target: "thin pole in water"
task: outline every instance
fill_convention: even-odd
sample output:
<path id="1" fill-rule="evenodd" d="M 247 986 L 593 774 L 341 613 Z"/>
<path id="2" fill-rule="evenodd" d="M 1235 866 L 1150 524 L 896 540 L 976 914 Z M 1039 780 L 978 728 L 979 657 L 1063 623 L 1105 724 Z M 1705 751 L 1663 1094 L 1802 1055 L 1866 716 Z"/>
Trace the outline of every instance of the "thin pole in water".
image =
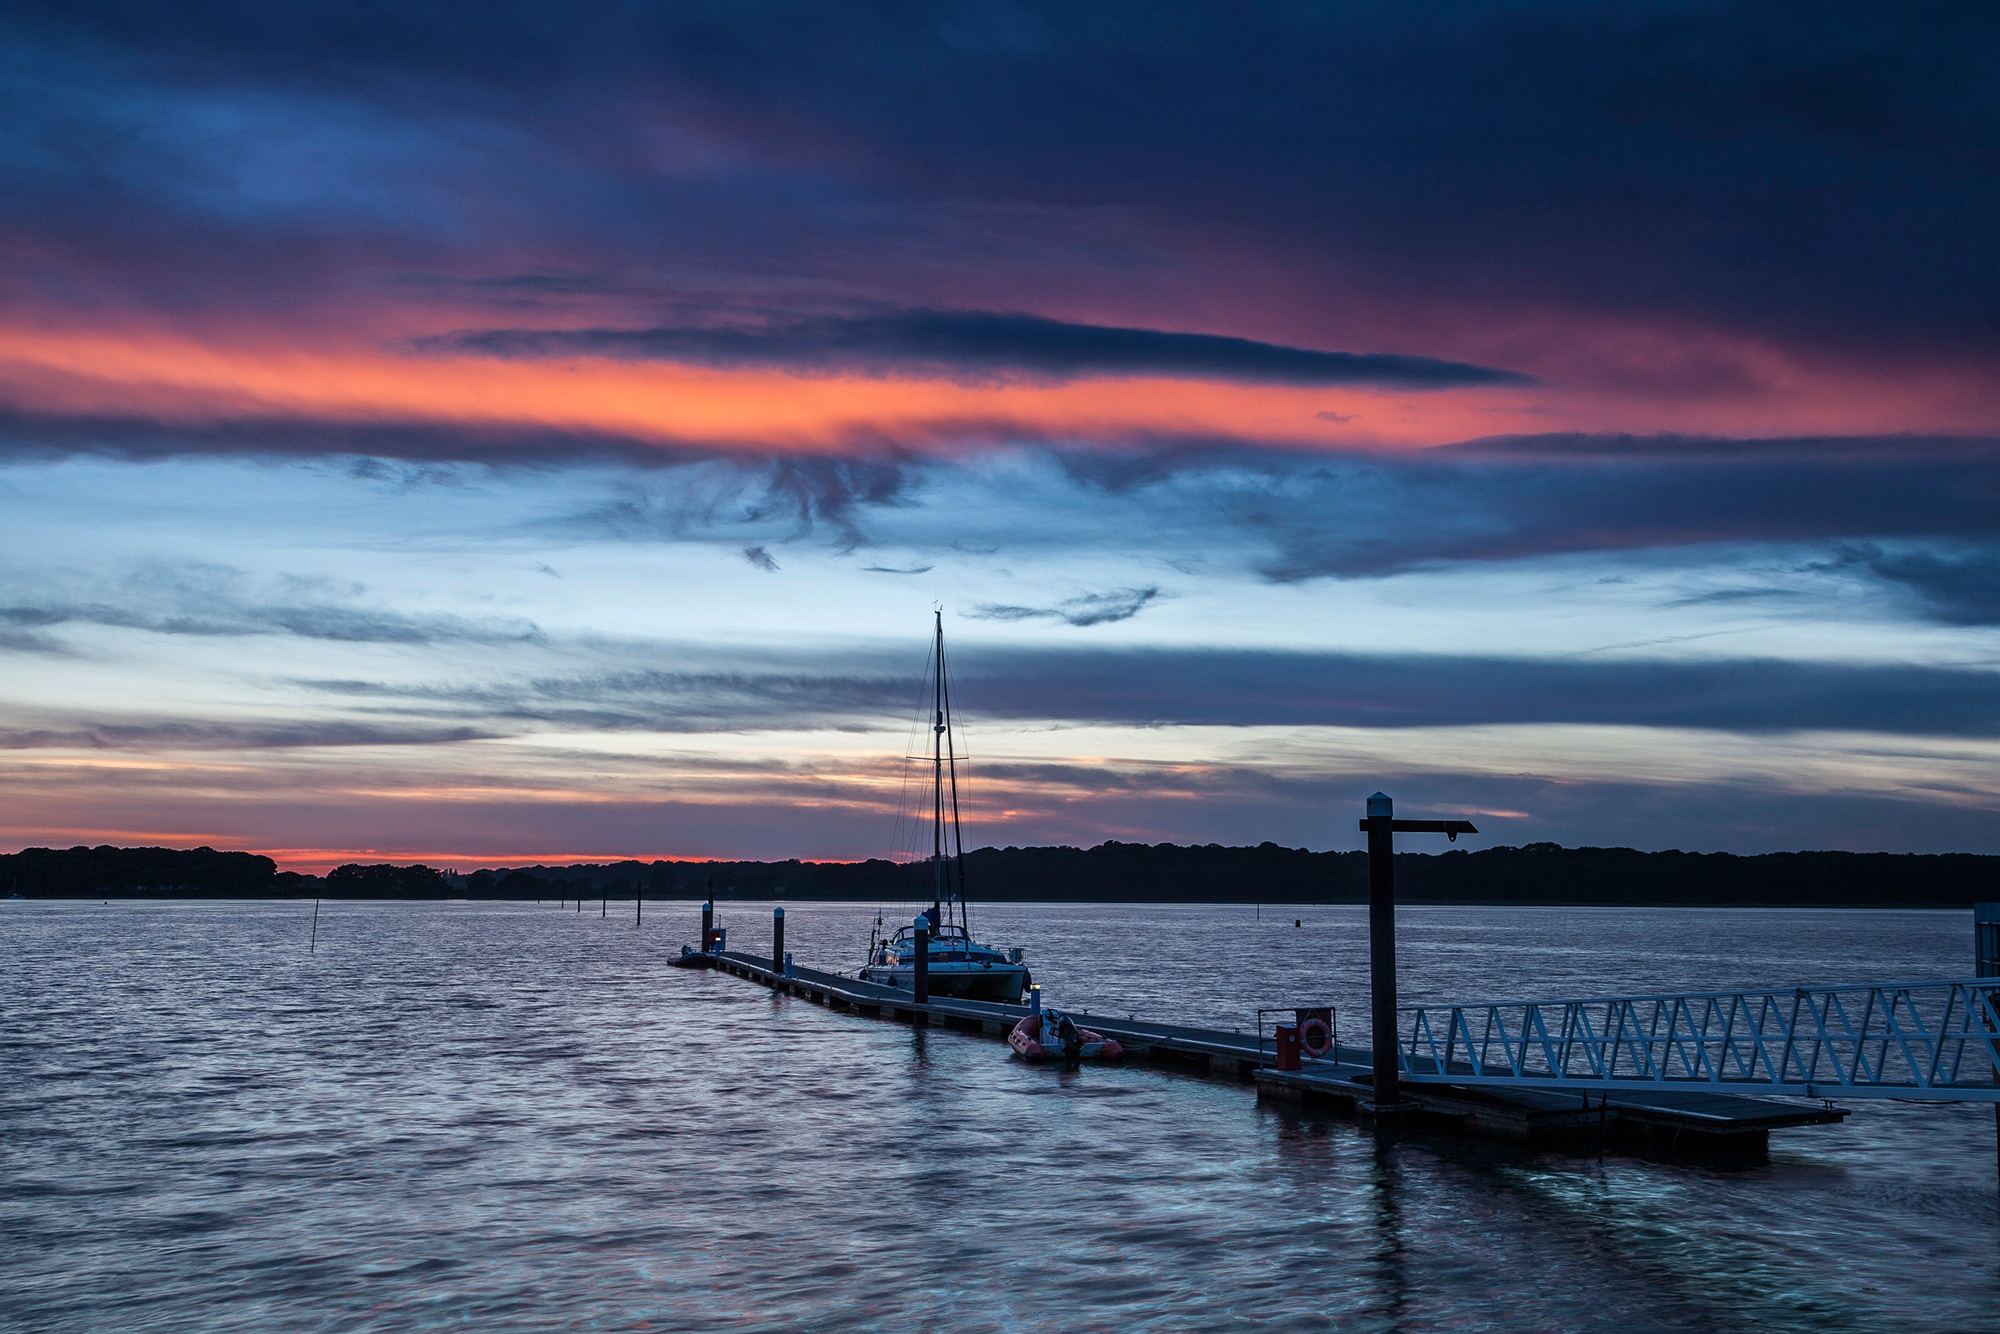
<path id="1" fill-rule="evenodd" d="M 319 913 L 320 902 L 316 897 L 312 926 L 312 932 L 309 953 L 316 954 L 316 938 L 317 920 Z"/>
<path id="2" fill-rule="evenodd" d="M 641 894 L 635 893 L 635 927 L 640 925 L 642 920 L 642 907 L 643 899 Z"/>
<path id="3" fill-rule="evenodd" d="M 608 893 L 601 903 L 601 918 L 608 918 Z"/>

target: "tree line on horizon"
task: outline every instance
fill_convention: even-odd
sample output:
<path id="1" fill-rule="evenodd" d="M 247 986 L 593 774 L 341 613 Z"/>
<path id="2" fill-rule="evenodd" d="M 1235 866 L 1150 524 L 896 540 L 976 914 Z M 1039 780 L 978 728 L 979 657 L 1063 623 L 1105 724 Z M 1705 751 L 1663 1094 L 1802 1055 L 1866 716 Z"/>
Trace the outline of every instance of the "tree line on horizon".
<path id="1" fill-rule="evenodd" d="M 419 864 L 346 864 L 321 877 L 279 871 L 273 859 L 246 852 L 81 846 L 0 854 L 0 886 L 15 897 L 319 897 L 357 899 L 659 899 L 920 901 L 929 897 L 930 870 L 927 862 L 629 861 L 484 869 L 465 876 Z M 1815 851 L 1755 855 L 1533 845 L 1397 854 L 1398 897 L 1402 902 L 1564 905 L 1958 907 L 2000 899 L 2000 855 L 1902 854 Z M 1284 848 L 1269 842 L 1253 847 L 1110 842 L 1093 847 L 981 848 L 966 855 L 969 896 L 986 901 L 1055 901 L 1358 903 L 1367 901 L 1367 854 Z"/>

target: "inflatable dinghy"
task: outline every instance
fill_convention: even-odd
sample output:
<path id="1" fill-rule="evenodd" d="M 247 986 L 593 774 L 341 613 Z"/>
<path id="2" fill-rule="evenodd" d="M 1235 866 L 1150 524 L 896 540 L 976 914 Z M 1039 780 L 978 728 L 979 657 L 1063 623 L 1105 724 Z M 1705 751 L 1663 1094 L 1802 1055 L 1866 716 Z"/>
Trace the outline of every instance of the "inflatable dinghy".
<path id="1" fill-rule="evenodd" d="M 1009 1034 L 1008 1043 L 1017 1055 L 1029 1062 L 1056 1061 L 1115 1060 L 1122 1056 L 1122 1047 L 1117 1041 L 1076 1025 L 1069 1017 L 1054 1009 L 1039 1009 L 1023 1017 Z"/>

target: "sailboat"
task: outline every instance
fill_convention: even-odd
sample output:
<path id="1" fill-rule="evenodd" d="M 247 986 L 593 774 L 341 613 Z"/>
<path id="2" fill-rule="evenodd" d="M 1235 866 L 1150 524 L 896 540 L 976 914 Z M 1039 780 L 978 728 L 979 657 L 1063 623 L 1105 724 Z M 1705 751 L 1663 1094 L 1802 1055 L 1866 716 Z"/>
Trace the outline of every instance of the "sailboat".
<path id="1" fill-rule="evenodd" d="M 1019 947 L 1004 950 L 975 941 L 971 933 L 965 889 L 965 874 L 952 713 L 940 607 L 936 613 L 931 675 L 929 759 L 932 771 L 930 811 L 932 901 L 926 913 L 929 931 L 927 966 L 929 990 L 933 996 L 1016 1003 L 1026 992 L 1032 979 Z M 887 931 L 878 917 L 870 942 L 868 962 L 858 973 L 861 980 L 908 990 L 913 986 L 916 945 L 914 924 Z"/>

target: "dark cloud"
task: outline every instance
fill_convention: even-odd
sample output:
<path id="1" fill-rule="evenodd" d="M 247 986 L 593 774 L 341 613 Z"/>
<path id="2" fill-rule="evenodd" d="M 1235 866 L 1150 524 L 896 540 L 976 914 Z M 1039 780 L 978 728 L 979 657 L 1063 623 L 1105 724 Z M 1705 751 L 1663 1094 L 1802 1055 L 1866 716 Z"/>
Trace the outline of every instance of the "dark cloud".
<path id="1" fill-rule="evenodd" d="M 221 301 L 280 308 L 302 290 L 349 293 L 354 271 L 416 268 L 482 282 L 497 254 L 536 274 L 654 272 L 663 253 L 695 272 L 789 276 L 808 287 L 911 305 L 939 303 L 937 288 L 1039 284 L 1019 305 L 1072 305 L 1079 272 L 1116 300 L 1142 305 L 1161 280 L 1247 256 L 1313 311 L 1356 289 L 1386 302 L 1514 303 L 1699 321 L 1903 357 L 1920 348 L 1989 354 L 2000 262 L 1989 236 L 2000 195 L 1988 148 L 2000 136 L 1987 56 L 2000 42 L 2000 12 L 1964 3 L 1494 3 L 1456 7 L 1243 5 L 1003 3 L 851 9 L 810 4 L 271 6 L 213 3 L 22 3 L 8 7 L 6 227 L 38 256 L 14 281 L 57 293 L 117 286 L 181 307 Z M 571 296 L 560 280 L 507 288 Z"/>
<path id="2" fill-rule="evenodd" d="M 354 701 L 357 712 L 504 727 L 513 731 L 546 726 L 585 731 L 695 733 L 744 728 L 857 728 L 905 713 L 921 684 L 885 663 L 863 657 L 832 672 L 817 664 L 774 661 L 707 669 L 618 671 L 484 683 L 394 683 L 348 679 L 308 680 L 298 683 L 322 694 Z M 707 657 L 688 650 L 663 648 L 662 656 Z"/>
<path id="3" fill-rule="evenodd" d="M 7 622 L 7 613 L 0 609 L 0 650 L 18 652 L 60 655 L 66 654 L 67 650 L 57 641 L 49 637 Z"/>
<path id="4" fill-rule="evenodd" d="M 210 637 L 281 635 L 336 642 L 423 645 L 443 643 L 504 644 L 541 642 L 545 636 L 531 621 L 494 619 L 476 620 L 449 614 L 414 615 L 324 599 L 259 597 L 238 572 L 203 567 L 185 571 L 162 568 L 124 581 L 98 600 L 49 600 L 0 605 L 0 627 L 17 634 L 69 625 L 93 625 L 171 635 Z M 47 651 L 61 647 L 45 637 L 35 637 L 19 646 Z"/>
<path id="5" fill-rule="evenodd" d="M 1304 386 L 1367 385 L 1419 389 L 1532 382 L 1529 377 L 1497 369 L 1411 356 L 1323 351 L 1213 335 L 1072 323 L 1022 314 L 914 309 L 889 313 L 771 323 L 758 327 L 476 331 L 420 341 L 422 348 L 508 357 L 601 356 L 681 362 L 720 367 L 773 366 L 796 372 L 893 374 L 979 381 L 1022 376 L 1048 381 L 1107 376 L 1168 376 Z"/>
<path id="6" fill-rule="evenodd" d="M 1764 587 L 1760 588 L 1735 588 L 1714 590 L 1677 597 L 1662 604 L 1671 608 L 1706 605 L 1792 599 L 1803 595 L 1799 589 Z"/>
<path id="7" fill-rule="evenodd" d="M 431 419 L 349 421 L 303 416 L 263 416 L 193 423 L 160 417 L 40 413 L 0 407 L 0 458 L 29 459 L 81 453 L 137 461 L 193 456 L 284 458 L 352 457 L 360 475 L 391 479 L 383 460 L 422 464 L 455 463 L 543 466 L 613 461 L 644 466 L 662 466 L 711 458 L 735 449 L 711 442 L 675 442 L 604 432 L 501 423 L 456 422 Z M 404 472 L 392 478 L 400 483 L 423 478 Z"/>
<path id="8" fill-rule="evenodd" d="M 728 544 L 760 569 L 778 569 L 777 543 L 810 543 L 845 554 L 871 543 L 869 515 L 889 510 L 921 508 L 927 465 L 911 460 L 740 456 L 678 467 L 631 475 L 615 500 L 584 504 L 554 525 L 565 536 L 599 540 L 606 536 L 633 542 L 716 542 Z M 918 573 L 922 570 L 880 570 L 889 573 Z"/>
<path id="9" fill-rule="evenodd" d="M 1760 732 L 1817 729 L 1970 736 L 2000 735 L 2000 672 L 1913 666 L 1884 667 L 1734 659 L 1699 663 L 1179 650 L 1013 653 L 988 649 L 959 652 L 958 693 L 968 709 L 1003 716 L 1133 724 L 1286 725 L 1404 727 L 1518 723 L 1612 724 Z"/>
<path id="10" fill-rule="evenodd" d="M 342 720 L 274 720 L 243 723 L 149 720 L 108 721 L 97 719 L 54 726 L 0 728 L 0 749 L 75 749 L 120 750 L 156 748 L 208 750 L 434 745 L 495 738 L 501 733 L 465 726 L 394 725 Z"/>
<path id="11" fill-rule="evenodd" d="M 220 636 L 283 634 L 311 639 L 359 643 L 429 644 L 445 642 L 496 643 L 539 642 L 542 632 L 527 622 L 478 622 L 451 615 L 410 616 L 376 609 L 307 604 L 251 604 L 245 603 L 166 612 L 101 604 L 72 604 L 41 607 L 0 607 L 0 619 L 41 625 L 90 624 L 175 635 Z"/>
<path id="12" fill-rule="evenodd" d="M 875 457 L 783 457 L 766 463 L 750 462 L 762 492 L 747 502 L 743 513 L 747 522 L 759 522 L 780 518 L 790 521 L 794 537 L 809 535 L 820 522 L 832 526 L 838 548 L 849 551 L 863 542 L 858 516 L 864 509 L 895 505 L 906 501 L 913 470 L 908 462 L 879 454 Z"/>
<path id="13" fill-rule="evenodd" d="M 869 572 L 899 575 L 920 575 L 929 572 L 936 567 L 930 565 L 925 565 L 906 568 L 887 567 L 878 565 L 871 565 L 863 567 L 864 572 Z"/>
<path id="14" fill-rule="evenodd" d="M 957 652 L 956 694 L 969 717 L 1134 725 L 1425 727 L 1531 723 L 1624 725 L 1757 732 L 1824 730 L 1969 737 L 2000 736 L 2000 672 L 1964 668 L 1822 664 L 1750 659 L 1685 662 L 1264 652 L 1209 649 L 1005 649 L 975 645 Z M 862 727 L 902 718 L 921 685 L 888 659 L 857 655 L 830 672 L 821 657 L 812 663 L 769 660 L 728 669 L 590 674 L 482 686 L 336 682 L 307 683 L 324 692 L 466 725 L 545 724 L 613 730 L 699 731 L 720 728 Z"/>
<path id="15" fill-rule="evenodd" d="M 1408 456 L 1278 455 L 1247 449 L 1163 450 L 1064 455 L 1070 474 L 1085 485 L 1126 498 L 1136 513 L 1170 504 L 1198 507 L 1269 546 L 1260 568 L 1274 580 L 1369 576 L 1449 562 L 1510 560 L 1571 552 L 1626 551 L 1734 542 L 1813 542 L 1896 537 L 1978 542 L 2000 538 L 2000 441 L 1879 438 L 1833 441 L 1704 441 L 1684 452 L 1672 441 L 1563 437 L 1549 442 L 1513 440 Z"/>
<path id="16" fill-rule="evenodd" d="M 1543 462 L 1667 462 L 1839 464 L 1852 466 L 1938 458 L 1989 459 L 2000 453 L 2000 439 L 1908 434 L 1837 436 L 1734 437 L 1660 433 L 1654 434 L 1564 432 L 1486 436 L 1428 451 L 1439 456 L 1477 461 Z"/>
<path id="17" fill-rule="evenodd" d="M 1914 592 L 1931 618 L 1951 624 L 1971 626 L 2000 625 L 2000 547 L 1942 551 L 1915 549 L 1887 551 L 1876 545 L 1859 544 L 1842 551 L 1842 563 L 1866 568 L 1877 576 Z"/>
<path id="18" fill-rule="evenodd" d="M 1142 588 L 1124 588 L 1101 593 L 1079 595 L 1045 607 L 985 603 L 976 605 L 967 615 L 974 619 L 1003 621 L 1058 620 L 1077 627 L 1085 627 L 1130 619 L 1161 595 L 1157 586 Z"/>

